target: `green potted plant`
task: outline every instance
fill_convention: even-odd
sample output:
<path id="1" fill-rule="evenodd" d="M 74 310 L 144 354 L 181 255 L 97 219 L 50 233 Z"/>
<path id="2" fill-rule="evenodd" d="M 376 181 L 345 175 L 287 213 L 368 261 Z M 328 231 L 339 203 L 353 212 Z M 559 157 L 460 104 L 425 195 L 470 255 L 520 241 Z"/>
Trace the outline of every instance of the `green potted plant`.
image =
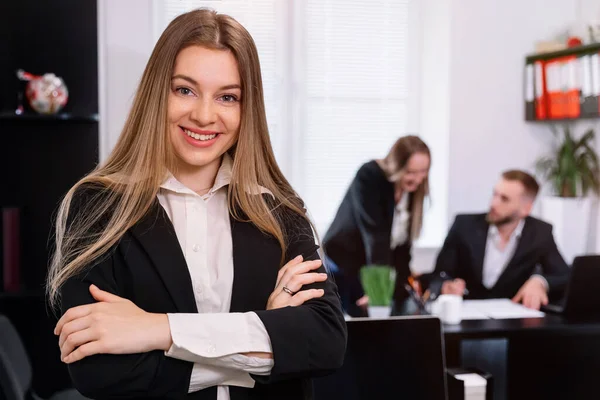
<path id="1" fill-rule="evenodd" d="M 551 127 L 557 142 L 551 153 L 538 159 L 536 163 L 536 171 L 550 184 L 551 194 L 542 198 L 542 218 L 553 225 L 555 238 L 560 251 L 567 262 L 571 263 L 575 256 L 586 252 L 589 233 L 591 228 L 590 217 L 593 200 L 589 194 L 600 195 L 600 166 L 598 156 L 594 148 L 595 134 L 594 129 L 589 129 L 579 138 L 574 137 L 570 125 L 564 125 L 561 131 L 555 126 Z"/>
<path id="2" fill-rule="evenodd" d="M 390 316 L 391 310 L 391 303 L 393 294 L 395 287 L 396 273 L 395 269 L 384 265 L 371 265 L 361 268 L 360 273 L 361 283 L 366 294 L 369 298 L 369 317 L 386 317 Z"/>

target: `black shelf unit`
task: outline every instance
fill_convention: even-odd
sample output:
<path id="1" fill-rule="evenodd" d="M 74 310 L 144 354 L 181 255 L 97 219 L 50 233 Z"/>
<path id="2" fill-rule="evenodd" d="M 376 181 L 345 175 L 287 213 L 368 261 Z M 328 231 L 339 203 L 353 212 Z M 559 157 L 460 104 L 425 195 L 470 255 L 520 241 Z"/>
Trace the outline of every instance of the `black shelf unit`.
<path id="1" fill-rule="evenodd" d="M 60 360 L 60 354 L 53 331 L 56 319 L 46 302 L 44 288 L 52 242 L 53 220 L 60 200 L 73 184 L 96 166 L 99 158 L 98 93 L 97 0 L 57 0 L 49 2 L 34 0 L 0 1 L 0 88 L 0 135 L 4 143 L 0 147 L 0 170 L 4 179 L 3 189 L 0 193 L 0 208 L 15 207 L 19 208 L 20 286 L 16 292 L 2 292 L 4 286 L 0 284 L 0 313 L 9 317 L 21 335 L 33 366 L 33 387 L 40 396 L 48 398 L 56 391 L 72 386 L 66 366 Z M 24 99 L 24 113 L 16 115 L 18 93 L 25 85 L 16 78 L 17 68 L 36 74 L 53 73 L 63 78 L 69 91 L 69 101 L 57 115 L 41 115 L 32 110 Z M 0 276 L 4 265 L 0 256 Z"/>
<path id="2" fill-rule="evenodd" d="M 529 63 L 541 60 L 546 60 L 558 58 L 566 56 L 600 52 L 600 43 L 594 43 L 590 44 L 574 47 L 552 52 L 536 54 L 533 54 L 526 56 L 526 63 Z"/>
<path id="3" fill-rule="evenodd" d="M 529 122 L 552 123 L 566 123 L 581 120 L 600 119 L 600 99 L 596 96 L 585 96 L 582 88 L 584 71 L 588 72 L 590 85 L 592 83 L 593 67 L 600 68 L 600 62 L 596 65 L 591 62 L 591 57 L 600 57 L 600 42 L 584 45 L 546 53 L 526 55 L 525 60 L 524 85 L 525 99 L 524 103 L 525 111 L 525 120 Z M 573 71 L 559 71 L 555 70 L 550 75 L 548 63 L 561 62 L 565 65 L 565 58 L 570 58 L 568 67 Z M 554 94 L 550 95 L 548 78 L 552 75 L 555 81 L 552 85 Z M 571 87 L 571 76 L 574 72 L 579 87 Z M 543 87 L 544 96 L 540 97 L 538 87 L 541 83 Z M 556 93 L 561 91 L 554 87 L 562 87 L 562 94 L 556 98 Z M 533 98 L 528 98 L 527 93 L 533 93 Z M 600 71 L 597 71 L 597 76 L 600 76 Z M 582 66 L 586 63 L 586 69 Z"/>
<path id="4" fill-rule="evenodd" d="M 33 121 L 56 122 L 66 121 L 75 122 L 84 122 L 97 123 L 99 120 L 99 115 L 95 113 L 85 115 L 81 115 L 69 113 L 60 113 L 49 115 L 40 114 L 32 112 L 25 112 L 21 114 L 17 114 L 16 112 L 6 111 L 0 111 L 0 121 Z"/>

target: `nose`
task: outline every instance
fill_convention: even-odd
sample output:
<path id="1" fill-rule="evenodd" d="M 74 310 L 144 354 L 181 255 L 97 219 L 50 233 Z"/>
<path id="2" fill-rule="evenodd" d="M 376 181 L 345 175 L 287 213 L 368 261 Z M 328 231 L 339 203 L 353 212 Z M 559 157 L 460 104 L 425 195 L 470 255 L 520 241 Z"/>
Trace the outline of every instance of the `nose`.
<path id="1" fill-rule="evenodd" d="M 197 123 L 201 127 L 205 127 L 210 125 L 216 122 L 217 116 L 216 110 L 214 102 L 210 99 L 200 99 L 195 106 L 192 111 L 190 116 L 193 122 Z"/>
<path id="2" fill-rule="evenodd" d="M 421 185 L 427 176 L 427 174 L 425 173 L 417 173 L 414 179 L 416 185 Z"/>
<path id="3" fill-rule="evenodd" d="M 492 199 L 490 206 L 493 211 L 495 211 L 496 210 L 499 203 L 498 199 L 495 195 Z"/>

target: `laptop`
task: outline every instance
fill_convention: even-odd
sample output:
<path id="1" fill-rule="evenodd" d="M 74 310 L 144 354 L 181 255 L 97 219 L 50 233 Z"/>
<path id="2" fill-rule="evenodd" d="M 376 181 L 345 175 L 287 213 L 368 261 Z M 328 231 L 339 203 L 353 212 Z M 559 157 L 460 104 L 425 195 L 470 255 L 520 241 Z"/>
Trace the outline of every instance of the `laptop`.
<path id="1" fill-rule="evenodd" d="M 324 377 L 313 379 L 314 395 L 315 400 L 365 400 L 380 399 L 445 400 L 447 396 L 443 336 L 440 319 L 429 316 L 403 316 L 382 319 L 358 318 L 347 320 L 348 340 L 344 365 L 334 374 Z"/>
<path id="2" fill-rule="evenodd" d="M 590 255 L 588 256 L 579 256 L 574 259 L 571 269 L 571 273 L 565 294 L 561 302 L 554 304 L 549 304 L 540 308 L 545 312 L 561 314 L 565 316 L 583 316 L 600 315 L 600 255 Z"/>

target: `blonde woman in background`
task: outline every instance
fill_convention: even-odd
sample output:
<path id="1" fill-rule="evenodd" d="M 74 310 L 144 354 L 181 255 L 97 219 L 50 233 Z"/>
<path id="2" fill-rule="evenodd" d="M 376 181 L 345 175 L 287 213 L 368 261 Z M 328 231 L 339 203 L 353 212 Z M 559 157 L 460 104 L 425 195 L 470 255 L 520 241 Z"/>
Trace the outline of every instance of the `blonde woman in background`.
<path id="1" fill-rule="evenodd" d="M 80 181 L 66 194 L 57 217 L 56 248 L 47 282 L 51 305 L 60 307 L 62 316 L 56 327 L 62 360 L 67 363 L 76 388 L 91 398 L 302 399 L 312 398 L 310 377 L 331 372 L 342 365 L 346 340 L 346 329 L 335 284 L 327 279 L 302 202 L 276 165 L 268 135 L 259 62 L 256 47 L 249 33 L 233 18 L 207 10 L 197 10 L 177 17 L 160 37 L 149 60 L 120 139 L 106 162 Z"/>
<path id="2" fill-rule="evenodd" d="M 397 270 L 396 285 L 393 296 L 393 311 L 399 313 L 408 294 L 403 287 L 411 274 L 410 267 L 412 241 L 419 236 L 422 226 L 424 201 L 429 195 L 428 177 L 431 160 L 429 147 L 417 136 L 410 135 L 399 138 L 394 144 L 385 158 L 368 162 L 361 166 L 351 184 L 323 241 L 323 246 L 340 291 L 345 311 L 352 316 L 367 316 L 368 297 L 364 293 L 359 277 L 359 270 L 366 265 L 384 265 L 393 267 Z"/>

